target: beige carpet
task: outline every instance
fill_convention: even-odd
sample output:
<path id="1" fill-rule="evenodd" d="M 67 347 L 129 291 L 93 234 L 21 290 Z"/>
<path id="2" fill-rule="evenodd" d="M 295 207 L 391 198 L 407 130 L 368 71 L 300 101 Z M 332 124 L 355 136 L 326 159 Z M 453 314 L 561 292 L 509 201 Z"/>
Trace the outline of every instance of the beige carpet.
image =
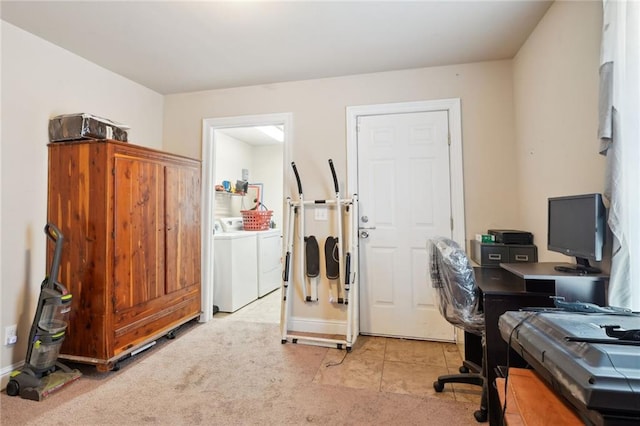
<path id="1" fill-rule="evenodd" d="M 92 367 L 84 367 L 85 376 L 42 402 L 35 402 L 1 395 L 2 425 L 120 425 L 159 424 L 163 425 L 234 424 L 339 424 L 474 425 L 473 414 L 478 404 L 430 396 L 419 396 L 315 383 L 315 377 L 330 349 L 306 345 L 280 344 L 278 324 L 231 320 L 231 316 L 202 324 L 194 324 L 179 333 L 176 339 L 162 344 L 134 360 L 125 362 L 120 372 L 98 373 Z"/>

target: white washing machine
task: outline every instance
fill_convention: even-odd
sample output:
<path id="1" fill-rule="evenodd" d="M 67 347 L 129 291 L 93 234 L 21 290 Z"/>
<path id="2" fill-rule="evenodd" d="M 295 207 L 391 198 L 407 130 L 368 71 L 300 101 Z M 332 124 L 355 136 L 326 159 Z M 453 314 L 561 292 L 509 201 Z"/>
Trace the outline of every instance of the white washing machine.
<path id="1" fill-rule="evenodd" d="M 257 238 L 258 277 L 258 297 L 262 297 L 267 294 L 280 287 L 282 282 L 282 265 L 281 261 L 282 255 L 282 239 L 280 229 L 270 229 L 263 231 L 255 231 Z"/>
<path id="2" fill-rule="evenodd" d="M 257 242 L 256 231 L 242 231 L 242 218 L 224 218 L 220 220 L 222 226 L 215 226 L 216 232 L 214 236 L 214 302 L 221 312 L 233 312 L 257 299 L 258 295 L 258 275 Z"/>

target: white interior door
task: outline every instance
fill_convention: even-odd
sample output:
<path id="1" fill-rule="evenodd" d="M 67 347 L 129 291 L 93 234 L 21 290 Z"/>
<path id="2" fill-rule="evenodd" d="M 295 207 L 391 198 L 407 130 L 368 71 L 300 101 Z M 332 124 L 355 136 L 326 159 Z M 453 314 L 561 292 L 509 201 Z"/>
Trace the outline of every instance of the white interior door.
<path id="1" fill-rule="evenodd" d="M 429 276 L 426 242 L 430 236 L 452 236 L 449 128 L 447 111 L 431 111 L 358 116 L 357 141 L 360 244 L 361 332 L 367 334 L 438 340 L 454 340 L 455 329 L 440 315 Z"/>

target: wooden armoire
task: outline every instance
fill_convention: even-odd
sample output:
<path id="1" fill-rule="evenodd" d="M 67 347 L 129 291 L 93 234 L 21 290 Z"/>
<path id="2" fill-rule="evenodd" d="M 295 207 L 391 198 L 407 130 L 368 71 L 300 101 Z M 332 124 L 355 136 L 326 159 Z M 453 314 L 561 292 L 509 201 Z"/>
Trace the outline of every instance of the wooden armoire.
<path id="1" fill-rule="evenodd" d="M 60 354 L 61 358 L 96 365 L 101 372 L 112 369 L 118 361 L 132 352 L 169 333 L 182 324 L 199 316 L 201 312 L 200 237 L 200 161 L 126 143 L 108 140 L 49 143 L 48 221 L 58 226 L 64 236 L 63 252 L 59 279 L 73 295 L 69 324 Z M 48 253 L 50 263 L 53 249 L 50 245 Z"/>

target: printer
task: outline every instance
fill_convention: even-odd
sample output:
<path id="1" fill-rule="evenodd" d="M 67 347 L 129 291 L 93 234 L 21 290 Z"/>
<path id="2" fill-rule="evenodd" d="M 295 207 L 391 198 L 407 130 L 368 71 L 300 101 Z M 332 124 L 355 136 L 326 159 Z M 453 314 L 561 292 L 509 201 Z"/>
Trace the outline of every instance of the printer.
<path id="1" fill-rule="evenodd" d="M 502 338 L 558 393 L 566 398 L 586 424 L 601 425 L 623 425 L 640 424 L 640 315 L 632 313 L 583 313 L 541 309 L 529 311 L 509 311 L 501 315 L 498 325 Z"/>

